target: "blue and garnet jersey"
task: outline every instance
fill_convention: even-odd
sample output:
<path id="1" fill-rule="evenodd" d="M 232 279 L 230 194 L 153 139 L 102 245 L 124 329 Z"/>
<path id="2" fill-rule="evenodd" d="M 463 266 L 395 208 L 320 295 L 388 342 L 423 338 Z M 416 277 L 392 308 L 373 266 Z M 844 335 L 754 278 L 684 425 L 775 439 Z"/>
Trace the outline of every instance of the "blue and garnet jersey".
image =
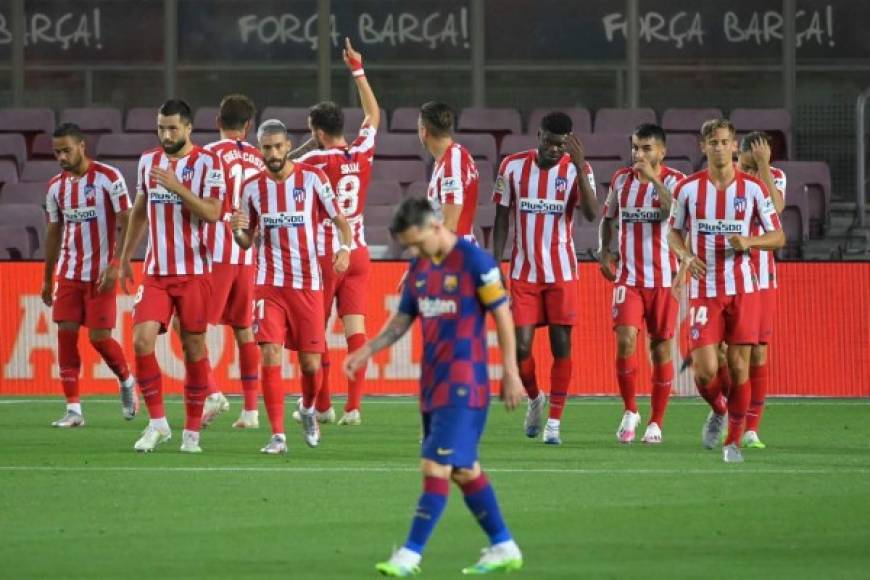
<path id="1" fill-rule="evenodd" d="M 489 401 L 488 365 L 485 320 L 487 311 L 494 309 L 507 301 L 499 269 L 493 257 L 470 242 L 460 238 L 453 249 L 439 262 L 429 258 L 418 258 L 411 261 L 399 308 L 400 313 L 421 318 L 423 347 L 420 406 L 423 413 L 444 407 L 485 408 Z"/>

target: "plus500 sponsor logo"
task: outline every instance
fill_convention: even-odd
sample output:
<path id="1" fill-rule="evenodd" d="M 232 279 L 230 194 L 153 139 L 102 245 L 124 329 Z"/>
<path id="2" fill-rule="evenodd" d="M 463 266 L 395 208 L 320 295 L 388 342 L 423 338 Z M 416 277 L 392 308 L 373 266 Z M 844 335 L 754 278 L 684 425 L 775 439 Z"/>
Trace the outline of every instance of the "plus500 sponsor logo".
<path id="1" fill-rule="evenodd" d="M 544 214 L 563 214 L 565 210 L 566 205 L 564 201 L 557 200 L 535 199 L 520 199 L 520 211 L 525 213 Z"/>
<path id="2" fill-rule="evenodd" d="M 66 221 L 74 223 L 89 221 L 97 218 L 97 210 L 94 208 L 84 208 L 80 209 L 68 209 L 64 210 L 63 214 Z"/>
<path id="3" fill-rule="evenodd" d="M 440 298 L 418 298 L 418 308 L 423 318 L 431 318 L 446 315 L 455 315 L 458 311 L 458 306 L 456 300 L 448 300 Z"/>
<path id="4" fill-rule="evenodd" d="M 698 221 L 698 232 L 702 234 L 711 235 L 732 235 L 737 234 L 742 235 L 744 226 L 743 222 L 734 220 L 715 220 L 703 219 Z"/>
<path id="5" fill-rule="evenodd" d="M 624 222 L 629 223 L 657 223 L 662 221 L 662 215 L 660 209 L 649 207 L 637 207 L 635 208 L 623 208 L 621 211 L 621 215 Z"/>
<path id="6" fill-rule="evenodd" d="M 304 214 L 298 213 L 290 213 L 282 212 L 280 213 L 264 214 L 261 218 L 263 228 L 288 227 L 295 227 L 305 225 L 305 218 Z"/>

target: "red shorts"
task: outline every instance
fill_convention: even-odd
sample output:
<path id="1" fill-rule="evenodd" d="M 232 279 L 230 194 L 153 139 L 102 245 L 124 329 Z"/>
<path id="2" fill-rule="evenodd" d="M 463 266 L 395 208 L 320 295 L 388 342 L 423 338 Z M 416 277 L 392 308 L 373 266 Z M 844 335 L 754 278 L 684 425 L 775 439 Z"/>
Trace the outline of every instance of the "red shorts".
<path id="1" fill-rule="evenodd" d="M 322 353 L 326 351 L 326 346 L 322 291 L 307 290 L 270 286 L 256 286 L 253 329 L 257 343 L 283 344 L 285 348 L 299 352 Z"/>
<path id="2" fill-rule="evenodd" d="M 358 247 L 351 252 L 348 269 L 340 274 L 335 273 L 332 263 L 332 256 L 323 256 L 319 258 L 323 281 L 324 307 L 324 314 L 328 318 L 331 312 L 333 301 L 337 300 L 337 310 L 340 317 L 348 315 L 365 315 L 367 308 L 370 262 L 369 251 L 367 247 Z"/>
<path id="3" fill-rule="evenodd" d="M 707 345 L 720 343 L 724 340 L 728 344 L 757 344 L 759 340 L 760 296 L 758 292 L 744 294 L 711 298 L 694 298 L 689 301 L 690 311 L 689 319 L 690 325 L 690 345 L 692 350 Z"/>
<path id="4" fill-rule="evenodd" d="M 645 326 L 650 337 L 662 340 L 668 340 L 674 336 L 679 309 L 679 304 L 671 292 L 671 288 L 642 288 L 620 285 L 614 286 L 612 309 L 613 327 L 624 326 L 630 326 L 640 330 Z"/>
<path id="5" fill-rule="evenodd" d="M 209 304 L 212 299 L 210 277 L 206 275 L 190 275 L 186 276 L 145 276 L 137 293 L 133 310 L 133 324 L 151 321 L 159 322 L 161 326 L 160 333 L 166 332 L 173 314 L 177 316 L 182 330 L 194 333 L 201 333 L 207 331 L 209 314 Z"/>
<path id="6" fill-rule="evenodd" d="M 576 280 L 550 283 L 532 283 L 520 280 L 512 279 L 510 283 L 511 310 L 517 327 L 525 326 L 560 325 L 572 326 L 577 323 L 578 299 L 578 286 Z"/>
<path id="7" fill-rule="evenodd" d="M 766 344 L 770 343 L 773 335 L 775 317 L 777 302 L 777 290 L 774 288 L 759 290 L 760 304 L 759 344 Z"/>
<path id="8" fill-rule="evenodd" d="M 55 285 L 52 312 L 52 320 L 57 323 L 64 322 L 74 322 L 92 329 L 110 329 L 115 327 L 116 321 L 116 287 L 104 292 L 98 292 L 97 282 L 86 282 L 69 280 L 60 278 Z"/>
<path id="9" fill-rule="evenodd" d="M 218 263 L 214 263 L 212 267 L 211 279 L 212 293 L 209 323 L 214 324 L 228 325 L 237 328 L 247 328 L 251 326 L 253 318 L 254 285 L 256 270 L 255 265 L 238 265 Z"/>

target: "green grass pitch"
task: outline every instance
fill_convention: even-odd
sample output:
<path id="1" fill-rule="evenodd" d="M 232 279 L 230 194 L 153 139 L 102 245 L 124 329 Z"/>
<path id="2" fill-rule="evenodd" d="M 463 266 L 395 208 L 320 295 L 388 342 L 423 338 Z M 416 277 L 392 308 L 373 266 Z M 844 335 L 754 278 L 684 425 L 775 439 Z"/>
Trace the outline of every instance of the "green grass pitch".
<path id="1" fill-rule="evenodd" d="M 239 401 L 202 436 L 203 455 L 191 456 L 179 453 L 183 409 L 178 399 L 167 401 L 174 439 L 150 455 L 135 454 L 131 447 L 145 423 L 144 415 L 126 424 L 115 401 L 102 398 L 83 400 L 87 427 L 73 430 L 52 429 L 48 424 L 62 414 L 63 402 L 0 399 L 0 578 L 208 578 L 250 578 L 337 579 L 378 577 L 372 567 L 403 542 L 421 485 L 417 465 L 419 417 L 412 399 L 366 400 L 363 427 L 324 426 L 319 449 L 307 449 L 288 413 L 289 455 L 269 458 L 257 452 L 270 436 L 263 411 L 259 431 L 232 432 Z M 700 444 L 700 429 L 707 410 L 698 400 L 674 400 L 667 414 L 663 446 L 619 445 L 613 437 L 622 411 L 616 399 L 573 399 L 565 412 L 562 447 L 552 448 L 522 436 L 522 411 L 511 415 L 494 403 L 482 447 L 482 462 L 495 486 L 507 521 L 525 554 L 524 578 L 767 579 L 867 578 L 870 562 L 870 409 L 868 402 L 770 400 L 762 432 L 767 450 L 746 450 L 744 465 L 724 465 L 719 451 L 705 451 Z M 455 489 L 423 560 L 423 578 L 457 578 L 461 567 L 474 563 L 486 541 Z"/>

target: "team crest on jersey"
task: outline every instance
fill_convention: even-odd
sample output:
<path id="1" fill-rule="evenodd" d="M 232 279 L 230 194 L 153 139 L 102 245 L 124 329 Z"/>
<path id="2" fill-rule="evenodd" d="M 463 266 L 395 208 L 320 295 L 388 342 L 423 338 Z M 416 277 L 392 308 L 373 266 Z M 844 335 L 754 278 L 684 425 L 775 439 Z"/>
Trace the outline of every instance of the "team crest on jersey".
<path id="1" fill-rule="evenodd" d="M 745 197 L 735 197 L 733 201 L 734 208 L 735 212 L 741 213 L 745 211 L 747 206 L 747 201 Z"/>
<path id="2" fill-rule="evenodd" d="M 298 203 L 303 201 L 305 197 L 305 190 L 302 188 L 294 188 L 293 193 L 293 195 L 294 201 Z"/>
<path id="3" fill-rule="evenodd" d="M 563 193 L 567 191 L 568 185 L 568 180 L 563 177 L 557 177 L 555 180 L 555 189 L 557 193 Z"/>
<path id="4" fill-rule="evenodd" d="M 454 274 L 447 274 L 444 278 L 443 283 L 443 287 L 446 292 L 450 293 L 455 292 L 458 288 L 459 283 L 458 276 Z"/>
<path id="5" fill-rule="evenodd" d="M 91 201 L 96 197 L 95 186 L 91 184 L 86 184 L 83 191 L 86 200 Z"/>
<path id="6" fill-rule="evenodd" d="M 697 325 L 693 325 L 691 328 L 690 332 L 691 338 L 693 341 L 697 341 L 700 337 L 700 327 Z"/>
<path id="7" fill-rule="evenodd" d="M 193 179 L 194 169 L 190 167 L 185 167 L 182 171 L 182 176 L 181 174 L 182 181 L 190 181 Z"/>
<path id="8" fill-rule="evenodd" d="M 425 287 L 426 283 L 426 279 L 425 275 L 421 275 L 423 276 L 418 276 L 415 282 L 416 289 L 417 288 L 421 288 Z"/>
<path id="9" fill-rule="evenodd" d="M 612 309 L 612 318 L 617 318 L 619 311 L 619 310 L 617 306 L 613 306 Z"/>

